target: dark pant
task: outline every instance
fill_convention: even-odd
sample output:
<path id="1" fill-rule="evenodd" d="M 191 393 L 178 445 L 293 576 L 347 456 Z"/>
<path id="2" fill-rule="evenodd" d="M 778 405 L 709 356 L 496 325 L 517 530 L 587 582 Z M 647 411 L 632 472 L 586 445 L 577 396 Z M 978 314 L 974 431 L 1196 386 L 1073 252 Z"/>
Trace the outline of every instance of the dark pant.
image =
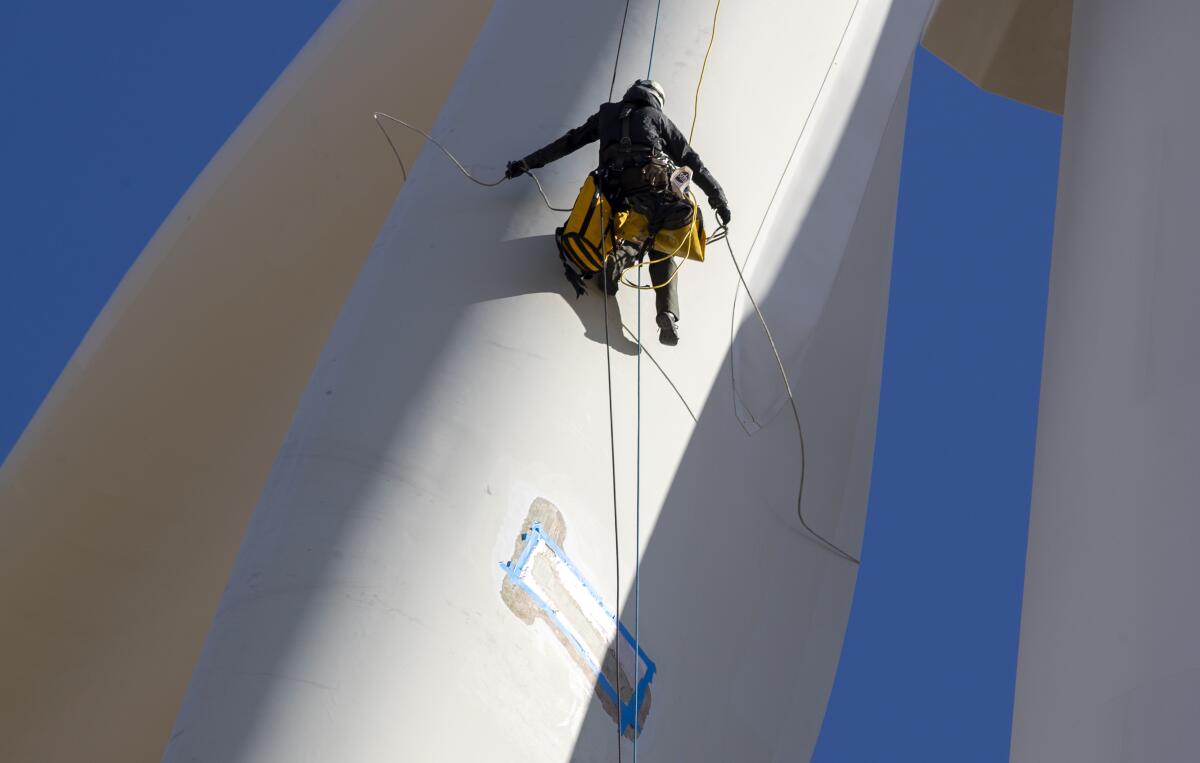
<path id="1" fill-rule="evenodd" d="M 651 261 L 646 267 L 649 271 L 650 282 L 654 287 L 656 309 L 658 313 L 669 312 L 680 320 L 679 289 L 680 274 L 676 271 L 683 265 L 683 260 L 668 257 L 664 252 L 650 251 L 642 255 L 642 259 Z M 638 273 L 636 269 L 628 270 L 636 264 L 638 250 L 628 244 L 626 249 L 618 255 L 614 261 L 615 265 L 607 275 L 607 287 L 610 294 L 616 294 L 620 274 L 628 269 L 626 280 L 632 283 L 638 283 Z"/>
<path id="2" fill-rule="evenodd" d="M 682 228 L 691 224 L 694 210 L 691 203 L 668 193 L 648 193 L 631 196 L 625 200 L 628 206 L 646 217 L 651 230 Z M 643 257 L 651 261 L 648 267 L 651 281 L 655 289 L 655 300 L 658 313 L 671 312 L 677 320 L 681 318 L 679 300 L 679 268 L 684 264 L 682 260 L 669 257 L 664 253 L 651 250 Z M 626 253 L 626 267 L 633 263 L 634 253 Z"/>
<path id="3" fill-rule="evenodd" d="M 657 313 L 669 312 L 673 314 L 677 320 L 680 319 L 679 294 L 679 280 L 681 274 L 677 272 L 684 262 L 675 258 L 669 258 L 660 262 L 652 262 L 648 267 L 652 283 L 655 287 L 655 300 Z M 661 259 L 667 255 L 657 252 L 651 252 L 649 256 L 650 260 Z"/>

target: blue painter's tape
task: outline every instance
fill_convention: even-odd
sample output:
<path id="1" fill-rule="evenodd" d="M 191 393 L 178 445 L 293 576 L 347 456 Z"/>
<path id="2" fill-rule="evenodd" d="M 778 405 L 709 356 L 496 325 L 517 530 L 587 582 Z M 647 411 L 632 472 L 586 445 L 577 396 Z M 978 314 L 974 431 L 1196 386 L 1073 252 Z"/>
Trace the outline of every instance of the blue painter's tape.
<path id="1" fill-rule="evenodd" d="M 657 672 L 657 667 L 635 640 L 629 631 L 607 607 L 601 597 L 559 545 L 544 530 L 540 522 L 534 522 L 523 536 L 526 544 L 515 562 L 502 562 L 500 566 L 512 582 L 526 592 L 545 614 L 549 622 L 558 628 L 596 675 L 597 684 L 619 709 L 619 722 L 621 733 L 631 726 L 641 733 L 642 728 L 637 719 L 637 706 Z M 620 638 L 636 651 L 635 660 L 640 660 L 645 666 L 645 670 L 639 679 L 632 698 L 627 702 L 622 702 L 618 692 L 584 646 L 562 622 L 553 606 L 529 586 L 521 576 L 527 567 L 538 544 L 544 544 L 576 577 L 580 583 L 593 597 L 605 615 L 613 620 Z"/>

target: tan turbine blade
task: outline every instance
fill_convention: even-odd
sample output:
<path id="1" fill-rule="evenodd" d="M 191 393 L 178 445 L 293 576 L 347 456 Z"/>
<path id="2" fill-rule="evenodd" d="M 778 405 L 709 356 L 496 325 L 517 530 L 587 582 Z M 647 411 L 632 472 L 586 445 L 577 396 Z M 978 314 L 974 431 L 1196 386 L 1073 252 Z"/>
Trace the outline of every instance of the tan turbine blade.
<path id="1" fill-rule="evenodd" d="M 48 763 L 153 761 L 159 758 L 257 496 L 335 317 L 401 184 L 399 167 L 371 118 L 373 110 L 390 110 L 431 126 L 492 3 L 485 0 L 349 0 L 338 7 L 194 183 L 129 271 L 0 471 L 0 760 Z M 400 134 L 396 144 L 410 164 L 421 144 Z"/>

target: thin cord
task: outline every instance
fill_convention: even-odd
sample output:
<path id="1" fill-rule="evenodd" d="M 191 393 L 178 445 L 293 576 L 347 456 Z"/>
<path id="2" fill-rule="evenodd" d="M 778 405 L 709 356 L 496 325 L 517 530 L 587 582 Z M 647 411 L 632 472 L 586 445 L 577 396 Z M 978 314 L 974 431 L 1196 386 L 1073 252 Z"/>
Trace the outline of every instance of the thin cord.
<path id="1" fill-rule="evenodd" d="M 613 252 L 607 248 L 606 225 L 610 221 L 607 215 L 601 215 L 600 245 L 605 248 L 605 256 L 600 274 L 604 311 L 608 409 L 610 426 L 610 464 L 612 483 L 616 587 L 614 645 L 614 678 L 616 686 L 617 740 L 618 762 L 623 761 L 623 750 L 622 741 L 624 729 L 621 707 L 619 647 L 621 638 L 619 523 L 616 483 L 615 436 L 612 385 L 611 356 L 607 286 L 608 264 L 613 257 Z M 616 78 L 630 4 L 630 0 L 626 0 L 610 84 L 609 101 L 613 98 Z M 634 753 L 636 757 L 636 721 L 638 708 L 635 701 L 634 718 Z M 636 670 L 638 659 L 635 639 L 634 665 Z"/>
<path id="2" fill-rule="evenodd" d="M 809 123 L 824 90 L 855 16 L 860 0 L 855 0 L 846 24 L 830 62 L 803 122 L 793 146 L 757 228 L 746 255 L 747 263 L 756 246 L 767 218 L 774 205 Z M 732 350 L 737 312 L 737 290 L 735 286 L 735 294 L 730 317 L 730 346 Z M 736 377 L 731 361 L 730 368 L 730 378 L 734 400 L 738 398 Z M 759 423 L 747 406 L 747 411 L 756 424 Z"/>
<path id="3" fill-rule="evenodd" d="M 641 434 L 641 358 L 643 350 L 641 334 L 642 317 L 641 302 L 641 269 L 638 274 L 637 309 L 637 340 L 638 350 L 636 364 L 636 431 L 635 448 L 636 456 L 635 479 L 635 584 L 634 597 L 635 601 L 634 656 L 634 719 L 635 729 L 633 741 L 633 761 L 637 762 L 638 736 L 636 728 L 637 717 L 640 710 L 639 652 L 640 648 L 640 557 L 641 553 L 640 534 L 640 494 Z"/>
<path id="4" fill-rule="evenodd" d="M 612 678 L 617 690 L 617 763 L 623 762 L 624 752 L 620 743 L 625 733 L 624 721 L 620 709 L 620 525 L 617 509 L 617 436 L 612 414 L 612 342 L 608 336 L 608 276 L 608 268 L 613 252 L 607 248 L 608 216 L 601 212 L 600 219 L 600 246 L 605 247 L 605 257 L 600 269 L 600 290 L 604 303 L 604 358 L 608 392 L 608 465 L 612 475 L 612 537 L 617 589 L 617 598 L 613 603 Z M 617 53 L 612 60 L 612 79 L 608 86 L 608 100 L 612 101 L 612 95 L 617 86 L 617 67 L 620 63 L 620 48 L 625 41 L 625 23 L 629 18 L 629 0 L 625 0 L 625 12 L 620 19 L 620 33 L 617 37 Z M 634 707 L 635 734 L 638 708 Z M 637 649 L 634 653 L 634 665 L 637 666 Z M 613 269 L 617 268 L 613 259 Z"/>
<path id="5" fill-rule="evenodd" d="M 377 124 L 380 116 L 420 134 L 426 139 L 434 144 L 453 162 L 464 176 L 476 184 L 487 187 L 496 187 L 506 179 L 502 177 L 492 182 L 483 181 L 473 176 L 459 160 L 439 141 L 422 129 L 398 118 L 382 112 L 372 112 Z M 389 136 L 388 141 L 395 152 L 395 147 Z M 405 180 L 407 180 L 407 175 L 405 170 Z M 402 170 L 405 168 L 401 161 Z M 383 129 L 381 124 L 379 129 Z M 387 136 L 386 129 L 384 135 Z"/>
<path id="6" fill-rule="evenodd" d="M 609 329 L 608 295 L 604 294 L 604 320 L 608 409 L 610 428 L 610 464 L 613 510 L 616 594 L 614 605 L 615 619 L 614 644 L 614 665 L 613 676 L 616 694 L 618 742 L 618 762 L 622 760 L 622 747 L 623 723 L 621 715 L 619 646 L 620 642 L 620 564 L 618 507 L 616 484 L 614 407 L 612 392 L 611 348 Z M 601 215 L 601 246 L 605 242 L 607 217 Z M 599 277 L 606 278 L 607 264 L 612 257 L 611 252 L 606 252 L 604 266 Z M 635 665 L 637 660 L 637 655 L 635 651 Z"/>
<path id="7" fill-rule="evenodd" d="M 717 0 L 714 12 L 710 38 L 703 61 L 694 96 L 694 106 L 693 117 L 688 137 L 689 144 L 692 142 L 698 114 L 700 91 L 709 57 L 714 43 L 717 26 L 717 21 L 720 8 L 721 0 Z"/>
<path id="8" fill-rule="evenodd" d="M 615 84 L 620 55 L 630 4 L 630 0 L 626 0 L 624 12 L 621 25 L 616 54 L 614 61 L 612 78 L 610 84 L 610 90 L 608 99 L 611 103 L 615 89 Z"/>
<path id="9" fill-rule="evenodd" d="M 656 45 L 656 39 L 662 3 L 662 0 L 658 0 L 656 7 L 655 21 L 651 40 L 650 53 L 647 70 L 647 79 L 651 79 L 651 74 L 654 54 Z M 636 755 L 636 746 L 635 753 Z"/>
<path id="10" fill-rule="evenodd" d="M 861 564 L 861 560 L 848 553 L 819 533 L 808 524 L 803 512 L 803 496 L 806 472 L 806 452 L 803 428 L 797 404 L 781 357 L 766 320 L 745 280 L 742 269 L 737 260 L 728 237 L 724 238 L 726 245 L 738 275 L 741 286 L 745 291 L 763 328 L 777 363 L 787 394 L 798 432 L 800 445 L 800 481 L 797 502 L 797 515 L 801 524 L 808 533 L 820 541 L 833 552 L 856 565 Z"/>
<path id="11" fill-rule="evenodd" d="M 373 118 L 389 144 L 400 165 L 403 179 L 407 182 L 407 169 L 396 147 L 387 131 L 379 121 L 381 117 L 389 120 L 421 135 L 440 149 L 455 165 L 464 176 L 471 181 L 483 187 L 496 187 L 507 179 L 503 176 L 495 181 L 491 182 L 481 180 L 472 175 L 460 161 L 439 141 L 425 131 L 405 121 L 383 112 L 373 112 Z M 560 208 L 552 205 L 539 180 L 531 170 L 526 173 L 533 180 L 545 204 L 550 211 L 570 212 L 572 208 Z"/>
<path id="12" fill-rule="evenodd" d="M 637 296 L 637 342 L 638 350 L 636 366 L 636 449 L 635 530 L 635 541 L 636 545 L 634 586 L 635 612 L 634 645 L 634 707 L 633 762 L 637 763 L 638 741 L 637 719 L 640 709 L 640 683 L 638 679 L 640 646 L 640 499 L 641 431 L 641 356 L 643 349 L 641 333 L 641 293 L 641 270 L 639 266 L 638 273 Z M 647 79 L 651 78 L 652 67 L 662 2 L 658 0 L 656 7 L 655 21 L 652 35 L 647 72 Z M 671 279 L 679 272 L 677 268 Z M 693 214 L 693 226 L 696 219 Z"/>
<path id="13" fill-rule="evenodd" d="M 806 472 L 806 453 L 803 428 L 797 404 L 781 357 L 766 320 L 745 279 L 742 267 L 734 253 L 726 231 L 724 239 L 738 275 L 740 286 L 744 289 L 763 328 L 777 363 L 785 388 L 796 425 L 800 444 L 800 482 L 797 500 L 797 517 L 804 529 L 836 554 L 855 564 L 861 564 L 861 560 L 848 553 L 830 541 L 811 527 L 804 516 L 803 501 Z M 802 124 L 800 131 L 759 224 L 746 255 L 747 263 L 761 234 L 767 217 L 774 204 L 819 100 L 824 90 L 855 16 L 860 0 L 856 0 L 852 8 L 830 63 Z M 733 347 L 736 318 L 736 287 L 734 305 L 731 311 L 730 347 Z M 731 389 L 736 400 L 738 394 L 732 359 L 730 365 Z M 719 229 L 710 241 L 717 240 Z"/>
<path id="14" fill-rule="evenodd" d="M 387 130 L 379 120 L 381 112 L 374 112 L 373 115 L 374 122 L 385 138 L 400 166 L 403 182 L 407 182 L 408 175 L 406 166 L 401 156 L 391 138 Z M 399 119 L 394 121 L 400 122 Z"/>
<path id="15" fill-rule="evenodd" d="M 698 113 L 698 107 L 700 94 L 703 83 L 710 54 L 714 44 L 717 30 L 717 23 L 721 0 L 717 0 L 709 40 L 694 93 L 694 108 L 693 117 L 688 137 L 689 144 L 692 142 Z M 622 282 L 633 288 L 644 289 L 648 288 L 657 290 L 665 287 L 673 281 L 689 258 L 684 258 L 684 261 L 677 264 L 666 281 L 660 284 L 648 287 L 638 286 L 627 281 L 624 277 L 624 270 L 621 277 Z M 714 243 L 724 236 L 724 225 L 715 232 L 713 237 L 708 240 L 707 244 Z M 632 267 L 639 267 L 651 265 L 661 260 L 635 263 Z M 693 227 L 696 223 L 697 205 L 693 195 Z M 669 259 L 675 256 L 683 244 L 675 250 L 677 251 L 662 259 Z M 656 27 L 658 21 L 656 12 Z M 614 83 L 615 81 L 615 67 L 614 69 Z M 628 1 L 626 11 L 628 11 Z"/>

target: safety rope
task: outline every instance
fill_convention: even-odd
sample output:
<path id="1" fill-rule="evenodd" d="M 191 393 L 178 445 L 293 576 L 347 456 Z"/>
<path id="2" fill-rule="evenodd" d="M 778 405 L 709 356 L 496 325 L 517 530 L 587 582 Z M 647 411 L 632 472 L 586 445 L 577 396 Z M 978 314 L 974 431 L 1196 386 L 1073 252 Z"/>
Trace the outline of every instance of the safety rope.
<path id="1" fill-rule="evenodd" d="M 618 41 L 617 51 L 614 60 L 613 70 L 608 99 L 611 102 L 613 98 L 621 48 L 625 31 L 630 5 L 630 0 L 626 0 Z"/>
<path id="2" fill-rule="evenodd" d="M 608 413 L 610 428 L 610 472 L 613 509 L 614 545 L 614 578 L 616 593 L 614 600 L 614 658 L 613 681 L 617 696 L 617 741 L 618 763 L 623 761 L 622 739 L 624 730 L 624 723 L 620 699 L 620 617 L 621 607 L 619 519 L 616 479 L 615 424 L 614 403 L 612 391 L 611 343 L 608 299 L 606 294 L 604 301 L 604 323 Z M 483 187 L 496 187 L 507 178 L 502 177 L 493 182 L 483 181 L 473 176 L 449 150 L 426 131 L 394 116 L 381 112 L 374 112 L 373 117 L 388 143 L 401 169 L 403 179 L 407 182 L 407 168 L 388 132 L 379 121 L 382 117 L 418 133 L 438 147 L 466 178 Z M 638 625 L 635 611 L 634 668 L 635 699 L 633 717 L 634 760 L 637 754 L 637 720 L 640 703 L 638 692 Z M 629 9 L 630 0 L 626 0 L 614 61 L 609 96 L 612 100 Z M 570 212 L 572 208 L 559 208 L 552 205 L 539 181 L 532 171 L 526 172 L 533 179 L 546 206 L 552 211 Z M 638 336 L 638 390 L 639 450 L 640 446 L 640 317 L 639 313 Z M 613 252 L 606 251 L 600 277 L 605 279 L 609 261 L 613 259 Z M 608 216 L 601 216 L 600 242 L 606 241 Z M 638 463 L 638 493 L 640 497 L 640 453 Z M 638 535 L 638 557 L 640 561 L 640 529 Z M 637 520 L 640 527 L 640 504 Z"/>
<path id="3" fill-rule="evenodd" d="M 721 0 L 716 1 L 709 39 L 694 93 L 694 101 L 693 116 L 688 136 L 688 143 L 692 144 L 698 115 L 700 94 L 709 58 L 714 45 Z M 689 257 L 677 264 L 666 281 L 647 287 L 633 284 L 624 278 L 624 270 L 621 281 L 631 288 L 644 289 L 648 288 L 656 290 L 664 288 L 674 280 Z M 652 38 L 651 59 L 652 65 L 654 43 L 661 7 L 661 0 L 659 0 L 656 10 L 655 33 Z M 695 234 L 696 218 L 696 202 L 693 194 L 689 191 L 689 198 L 693 204 L 693 212 L 692 233 Z M 644 263 L 647 267 L 658 262 L 670 259 L 676 255 L 682 246 L 682 243 L 672 254 L 658 260 L 652 260 Z M 723 226 L 707 241 L 708 245 L 719 240 L 718 233 L 724 230 Z M 651 73 L 648 65 L 647 79 Z M 610 101 L 612 97 L 612 90 L 610 86 Z M 637 282 L 641 282 L 640 271 Z M 643 267 L 640 262 L 635 267 Z M 626 2 L 626 15 L 629 10 Z M 614 67 L 614 84 L 616 72 Z"/>
<path id="4" fill-rule="evenodd" d="M 803 528 L 837 555 L 857 565 L 861 564 L 861 560 L 836 545 L 812 528 L 804 515 L 803 506 L 806 471 L 806 453 L 803 427 L 797 404 L 780 354 L 772 336 L 767 322 L 745 279 L 742 267 L 734 253 L 727 235 L 725 241 L 739 278 L 740 286 L 746 293 L 765 333 L 777 363 L 797 428 L 800 445 L 800 478 L 797 500 L 797 517 Z M 861 0 L 855 0 L 833 55 L 808 111 L 746 254 L 747 263 L 763 230 L 766 219 L 774 205 L 812 116 L 828 82 L 857 11 Z M 732 350 L 734 342 L 737 316 L 735 287 L 735 299 L 731 309 L 730 340 L 731 355 L 730 362 L 731 388 L 735 401 L 738 393 L 733 367 Z"/>
<path id="5" fill-rule="evenodd" d="M 724 241 L 738 275 L 740 285 L 744 289 L 765 332 L 785 387 L 798 435 L 800 454 L 800 479 L 797 496 L 797 517 L 803 528 L 834 554 L 856 565 L 861 564 L 861 560 L 847 552 L 813 528 L 808 522 L 803 512 L 803 502 L 807 460 L 803 426 L 798 407 L 782 358 L 764 315 L 746 281 L 741 267 L 738 262 L 729 239 L 727 226 L 721 226 L 714 234 L 715 239 Z M 641 549 L 640 526 L 640 475 L 641 453 L 641 356 L 643 349 L 641 333 L 641 294 L 643 290 L 641 283 L 641 271 L 639 266 L 637 289 L 637 330 L 636 338 L 638 347 L 637 364 L 636 417 L 636 445 L 635 540 L 636 544 L 635 553 L 634 601 L 635 605 L 634 642 L 634 708 L 635 718 L 640 706 L 640 683 L 638 679 L 638 656 L 640 648 L 640 563 Z M 694 130 L 700 92 L 709 55 L 715 39 L 720 4 L 717 0 L 709 43 L 695 90 L 693 122 L 689 135 L 689 144 Z M 661 0 L 659 0 L 655 22 L 655 31 L 652 37 L 650 60 L 652 64 Z M 638 736 L 635 727 L 633 739 L 633 762 L 637 762 Z M 667 281 L 673 280 L 682 266 L 681 262 Z M 797 147 L 808 121 L 807 116 L 797 141 Z M 696 223 L 695 215 L 698 211 L 693 209 L 693 227 Z M 647 79 L 651 75 L 648 66 Z M 731 335 L 730 347 L 734 346 Z M 825 81 L 830 76 L 827 70 Z M 850 19 L 855 15 L 852 9 Z M 789 156 L 788 165 L 793 160 Z M 796 148 L 792 147 L 794 156 Z M 611 390 L 610 386 L 610 407 L 611 403 Z M 813 114 L 810 108 L 809 117 Z M 760 222 L 759 231 L 763 228 Z M 847 31 L 850 22 L 848 18 Z"/>
<path id="6" fill-rule="evenodd" d="M 688 143 L 692 144 L 699 108 L 699 97 L 709 57 L 714 43 L 721 0 L 717 0 L 715 7 L 710 37 L 703 61 L 694 96 L 694 102 L 693 117 L 688 137 Z"/>
<path id="7" fill-rule="evenodd" d="M 372 112 L 376 124 L 382 132 L 398 162 L 402 173 L 402 179 L 407 182 L 407 170 L 405 164 L 387 131 L 379 121 L 381 117 L 389 120 L 421 135 L 442 151 L 467 179 L 483 187 L 494 187 L 508 179 L 503 176 L 495 181 L 490 182 L 481 180 L 472 175 L 460 161 L 440 142 L 427 132 L 418 127 L 398 118 L 383 112 Z M 560 208 L 552 205 L 539 180 L 530 170 L 526 174 L 533 180 L 547 208 L 552 211 L 563 212 L 570 212 L 572 208 Z"/>
<path id="8" fill-rule="evenodd" d="M 657 32 L 659 25 L 659 19 L 661 14 L 662 0 L 657 0 L 654 25 L 652 35 L 646 79 L 651 79 L 653 60 L 656 44 Z"/>
<path id="9" fill-rule="evenodd" d="M 622 750 L 621 739 L 624 731 L 620 702 L 620 665 L 619 656 L 620 634 L 620 570 L 619 525 L 616 478 L 615 434 L 613 397 L 612 391 L 611 342 L 609 328 L 609 311 L 607 293 L 603 299 L 604 307 L 604 324 L 608 412 L 610 428 L 610 466 L 613 512 L 616 598 L 614 603 L 615 621 L 614 640 L 613 644 L 614 656 L 613 682 L 616 690 L 617 700 L 618 762 L 622 761 Z M 606 232 L 605 220 L 601 218 L 601 242 Z M 611 252 L 606 254 L 604 268 L 612 256 Z M 601 278 L 605 278 L 605 271 L 601 270 Z M 636 664 L 637 656 L 635 651 L 634 658 Z"/>
<path id="10" fill-rule="evenodd" d="M 639 656 L 640 652 L 640 568 L 641 546 L 640 498 L 641 450 L 641 359 L 643 348 L 641 329 L 642 320 L 641 297 L 643 290 L 641 284 L 641 263 L 638 262 L 636 342 L 638 350 L 636 360 L 636 401 L 635 470 L 635 562 L 634 585 L 635 620 L 634 625 L 634 705 L 633 763 L 637 763 L 639 734 L 636 728 L 636 721 L 640 708 Z M 652 34 L 646 78 L 650 80 L 661 11 L 662 0 L 656 2 L 655 20 Z M 695 208 L 693 208 L 692 227 L 696 225 Z M 677 266 L 668 283 L 679 273 Z M 656 232 L 649 230 L 651 243 Z"/>
<path id="11" fill-rule="evenodd" d="M 619 657 L 621 636 L 621 600 L 618 502 L 617 498 L 614 411 L 611 359 L 611 341 L 609 331 L 609 303 L 606 282 L 609 263 L 614 253 L 606 249 L 600 275 L 603 296 L 606 370 L 608 412 L 610 427 L 610 465 L 612 488 L 615 566 L 614 635 L 613 645 L 614 657 L 613 676 L 616 694 L 617 716 L 617 741 L 618 763 L 623 761 L 622 741 L 624 728 L 621 700 L 620 678 L 621 670 Z M 630 5 L 630 0 L 626 0 L 613 67 L 609 96 L 610 103 L 614 94 L 615 84 Z M 600 240 L 602 247 L 607 240 L 607 216 L 601 215 Z M 636 721 L 639 708 L 635 703 L 634 714 L 634 737 L 636 746 Z M 638 663 L 638 655 L 635 648 L 634 665 Z"/>
<path id="12" fill-rule="evenodd" d="M 855 0 L 830 62 L 802 123 L 788 158 L 781 172 L 763 215 L 761 218 L 746 254 L 747 263 L 756 246 L 768 216 L 775 203 L 790 168 L 797 154 L 799 146 L 824 91 L 845 41 L 861 0 Z M 732 348 L 737 318 L 737 289 L 735 286 L 734 299 L 730 316 L 730 344 Z M 734 400 L 738 397 L 736 377 L 731 362 L 730 371 L 730 379 Z M 749 413 L 756 424 L 760 423 Z"/>
<path id="13" fill-rule="evenodd" d="M 640 658 L 640 581 L 641 527 L 640 510 L 641 482 L 641 361 L 643 350 L 641 335 L 642 314 L 641 299 L 642 295 L 641 280 L 641 271 L 639 268 L 638 275 L 636 310 L 637 314 L 636 331 L 638 351 L 636 358 L 636 426 L 635 449 L 635 551 L 634 596 L 635 609 L 634 616 L 634 709 L 633 762 L 637 763 L 639 734 L 636 728 L 636 722 L 640 709 L 640 682 L 639 678 Z"/>
<path id="14" fill-rule="evenodd" d="M 803 427 L 796 400 L 787 375 L 786 369 L 767 322 L 745 279 L 742 268 L 738 262 L 727 235 L 724 240 L 737 273 L 741 286 L 745 291 L 764 331 L 777 363 L 795 421 L 799 438 L 800 452 L 800 473 L 797 503 L 797 515 L 800 523 L 809 534 L 823 543 L 826 547 L 837 555 L 857 565 L 861 564 L 861 560 L 847 552 L 828 539 L 809 525 L 803 511 L 803 499 L 806 471 L 806 450 Z"/>

